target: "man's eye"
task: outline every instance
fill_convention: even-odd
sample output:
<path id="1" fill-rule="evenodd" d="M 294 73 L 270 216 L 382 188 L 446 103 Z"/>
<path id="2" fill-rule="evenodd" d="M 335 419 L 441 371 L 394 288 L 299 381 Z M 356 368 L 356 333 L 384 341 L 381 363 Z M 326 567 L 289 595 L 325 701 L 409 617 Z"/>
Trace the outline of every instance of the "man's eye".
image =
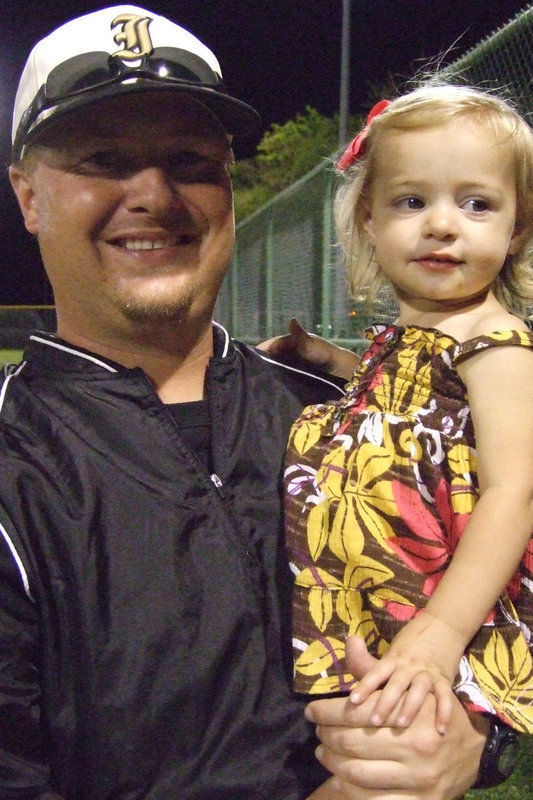
<path id="1" fill-rule="evenodd" d="M 80 171 L 118 175 L 122 175 L 131 170 L 126 159 L 111 151 L 101 151 L 92 153 L 84 157 L 79 164 Z"/>
<path id="2" fill-rule="evenodd" d="M 169 161 L 168 167 L 174 179 L 174 180 L 186 183 L 219 183 L 226 178 L 228 170 L 224 162 L 217 161 L 206 158 L 197 154 L 180 154 Z"/>

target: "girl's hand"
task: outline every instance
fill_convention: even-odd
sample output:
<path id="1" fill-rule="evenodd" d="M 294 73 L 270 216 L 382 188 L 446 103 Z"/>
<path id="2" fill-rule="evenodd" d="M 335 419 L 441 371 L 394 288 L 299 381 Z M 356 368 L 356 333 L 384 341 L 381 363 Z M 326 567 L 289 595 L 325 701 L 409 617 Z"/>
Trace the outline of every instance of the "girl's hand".
<path id="1" fill-rule="evenodd" d="M 265 351 L 275 357 L 284 358 L 297 357 L 330 374 L 349 380 L 359 361 L 359 357 L 350 350 L 342 348 L 323 338 L 305 331 L 294 318 L 289 321 L 289 334 L 274 337 L 259 344 L 258 349 Z"/>
<path id="2" fill-rule="evenodd" d="M 370 717 L 371 724 L 379 726 L 394 712 L 395 724 L 400 727 L 408 726 L 422 706 L 428 694 L 433 693 L 437 702 L 436 727 L 439 733 L 445 733 L 451 718 L 454 698 L 452 686 L 464 647 L 455 632 L 446 625 L 426 612 L 422 612 L 405 626 L 394 639 L 388 651 L 365 675 L 350 695 L 351 702 L 357 705 L 364 702 L 376 689 L 383 688 Z M 351 646 L 356 652 L 356 657 L 364 661 L 369 657 L 364 640 L 357 636 Z"/>
<path id="3" fill-rule="evenodd" d="M 394 725 L 407 728 L 422 707 L 428 694 L 434 694 L 437 704 L 435 724 L 437 731 L 444 735 L 452 717 L 454 695 L 448 678 L 439 673 L 437 665 L 420 662 L 415 659 L 404 656 L 396 656 L 388 651 L 371 671 L 367 673 L 350 694 L 350 701 L 357 705 L 363 703 L 373 692 L 382 687 L 381 693 L 375 704 L 370 717 L 370 723 L 375 726 L 381 726 L 395 710 Z M 356 651 L 360 648 L 367 649 L 362 637 L 358 637 L 353 647 Z"/>

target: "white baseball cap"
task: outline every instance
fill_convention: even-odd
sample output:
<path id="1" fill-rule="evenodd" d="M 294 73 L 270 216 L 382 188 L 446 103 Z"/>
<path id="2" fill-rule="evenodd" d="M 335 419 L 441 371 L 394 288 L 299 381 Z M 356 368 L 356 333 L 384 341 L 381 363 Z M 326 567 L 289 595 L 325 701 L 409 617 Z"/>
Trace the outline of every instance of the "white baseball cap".
<path id="1" fill-rule="evenodd" d="M 136 6 L 121 5 L 100 10 L 72 20 L 58 28 L 34 46 L 23 70 L 15 100 L 12 131 L 13 161 L 17 161 L 22 155 L 24 147 L 40 132 L 65 114 L 98 100 L 123 93 L 145 91 L 164 88 L 191 95 L 209 109 L 229 135 L 246 135 L 259 129 L 259 116 L 253 108 L 229 94 L 223 82 L 220 66 L 214 54 L 191 33 L 166 18 Z"/>

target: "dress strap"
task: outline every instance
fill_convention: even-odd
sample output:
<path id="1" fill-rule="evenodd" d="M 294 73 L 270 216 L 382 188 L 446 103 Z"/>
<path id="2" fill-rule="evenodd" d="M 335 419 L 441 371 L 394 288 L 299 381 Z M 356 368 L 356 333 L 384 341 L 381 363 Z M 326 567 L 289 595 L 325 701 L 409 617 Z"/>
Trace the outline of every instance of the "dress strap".
<path id="1" fill-rule="evenodd" d="M 533 333 L 529 331 L 521 331 L 512 330 L 508 331 L 501 331 L 485 334 L 457 344 L 452 347 L 452 358 L 453 362 L 457 363 L 476 353 L 491 347 L 504 346 L 520 346 L 533 348 Z"/>

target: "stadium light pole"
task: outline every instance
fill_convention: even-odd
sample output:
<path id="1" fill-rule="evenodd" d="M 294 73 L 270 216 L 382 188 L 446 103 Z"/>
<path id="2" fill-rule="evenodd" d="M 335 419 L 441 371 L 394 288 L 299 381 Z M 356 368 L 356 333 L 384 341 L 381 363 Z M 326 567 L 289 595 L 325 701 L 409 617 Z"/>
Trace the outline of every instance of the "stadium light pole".
<path id="1" fill-rule="evenodd" d="M 348 136 L 349 99 L 350 77 L 350 47 L 351 25 L 351 0 L 342 0 L 342 18 L 341 51 L 340 88 L 339 117 L 339 148 L 346 144 Z"/>

